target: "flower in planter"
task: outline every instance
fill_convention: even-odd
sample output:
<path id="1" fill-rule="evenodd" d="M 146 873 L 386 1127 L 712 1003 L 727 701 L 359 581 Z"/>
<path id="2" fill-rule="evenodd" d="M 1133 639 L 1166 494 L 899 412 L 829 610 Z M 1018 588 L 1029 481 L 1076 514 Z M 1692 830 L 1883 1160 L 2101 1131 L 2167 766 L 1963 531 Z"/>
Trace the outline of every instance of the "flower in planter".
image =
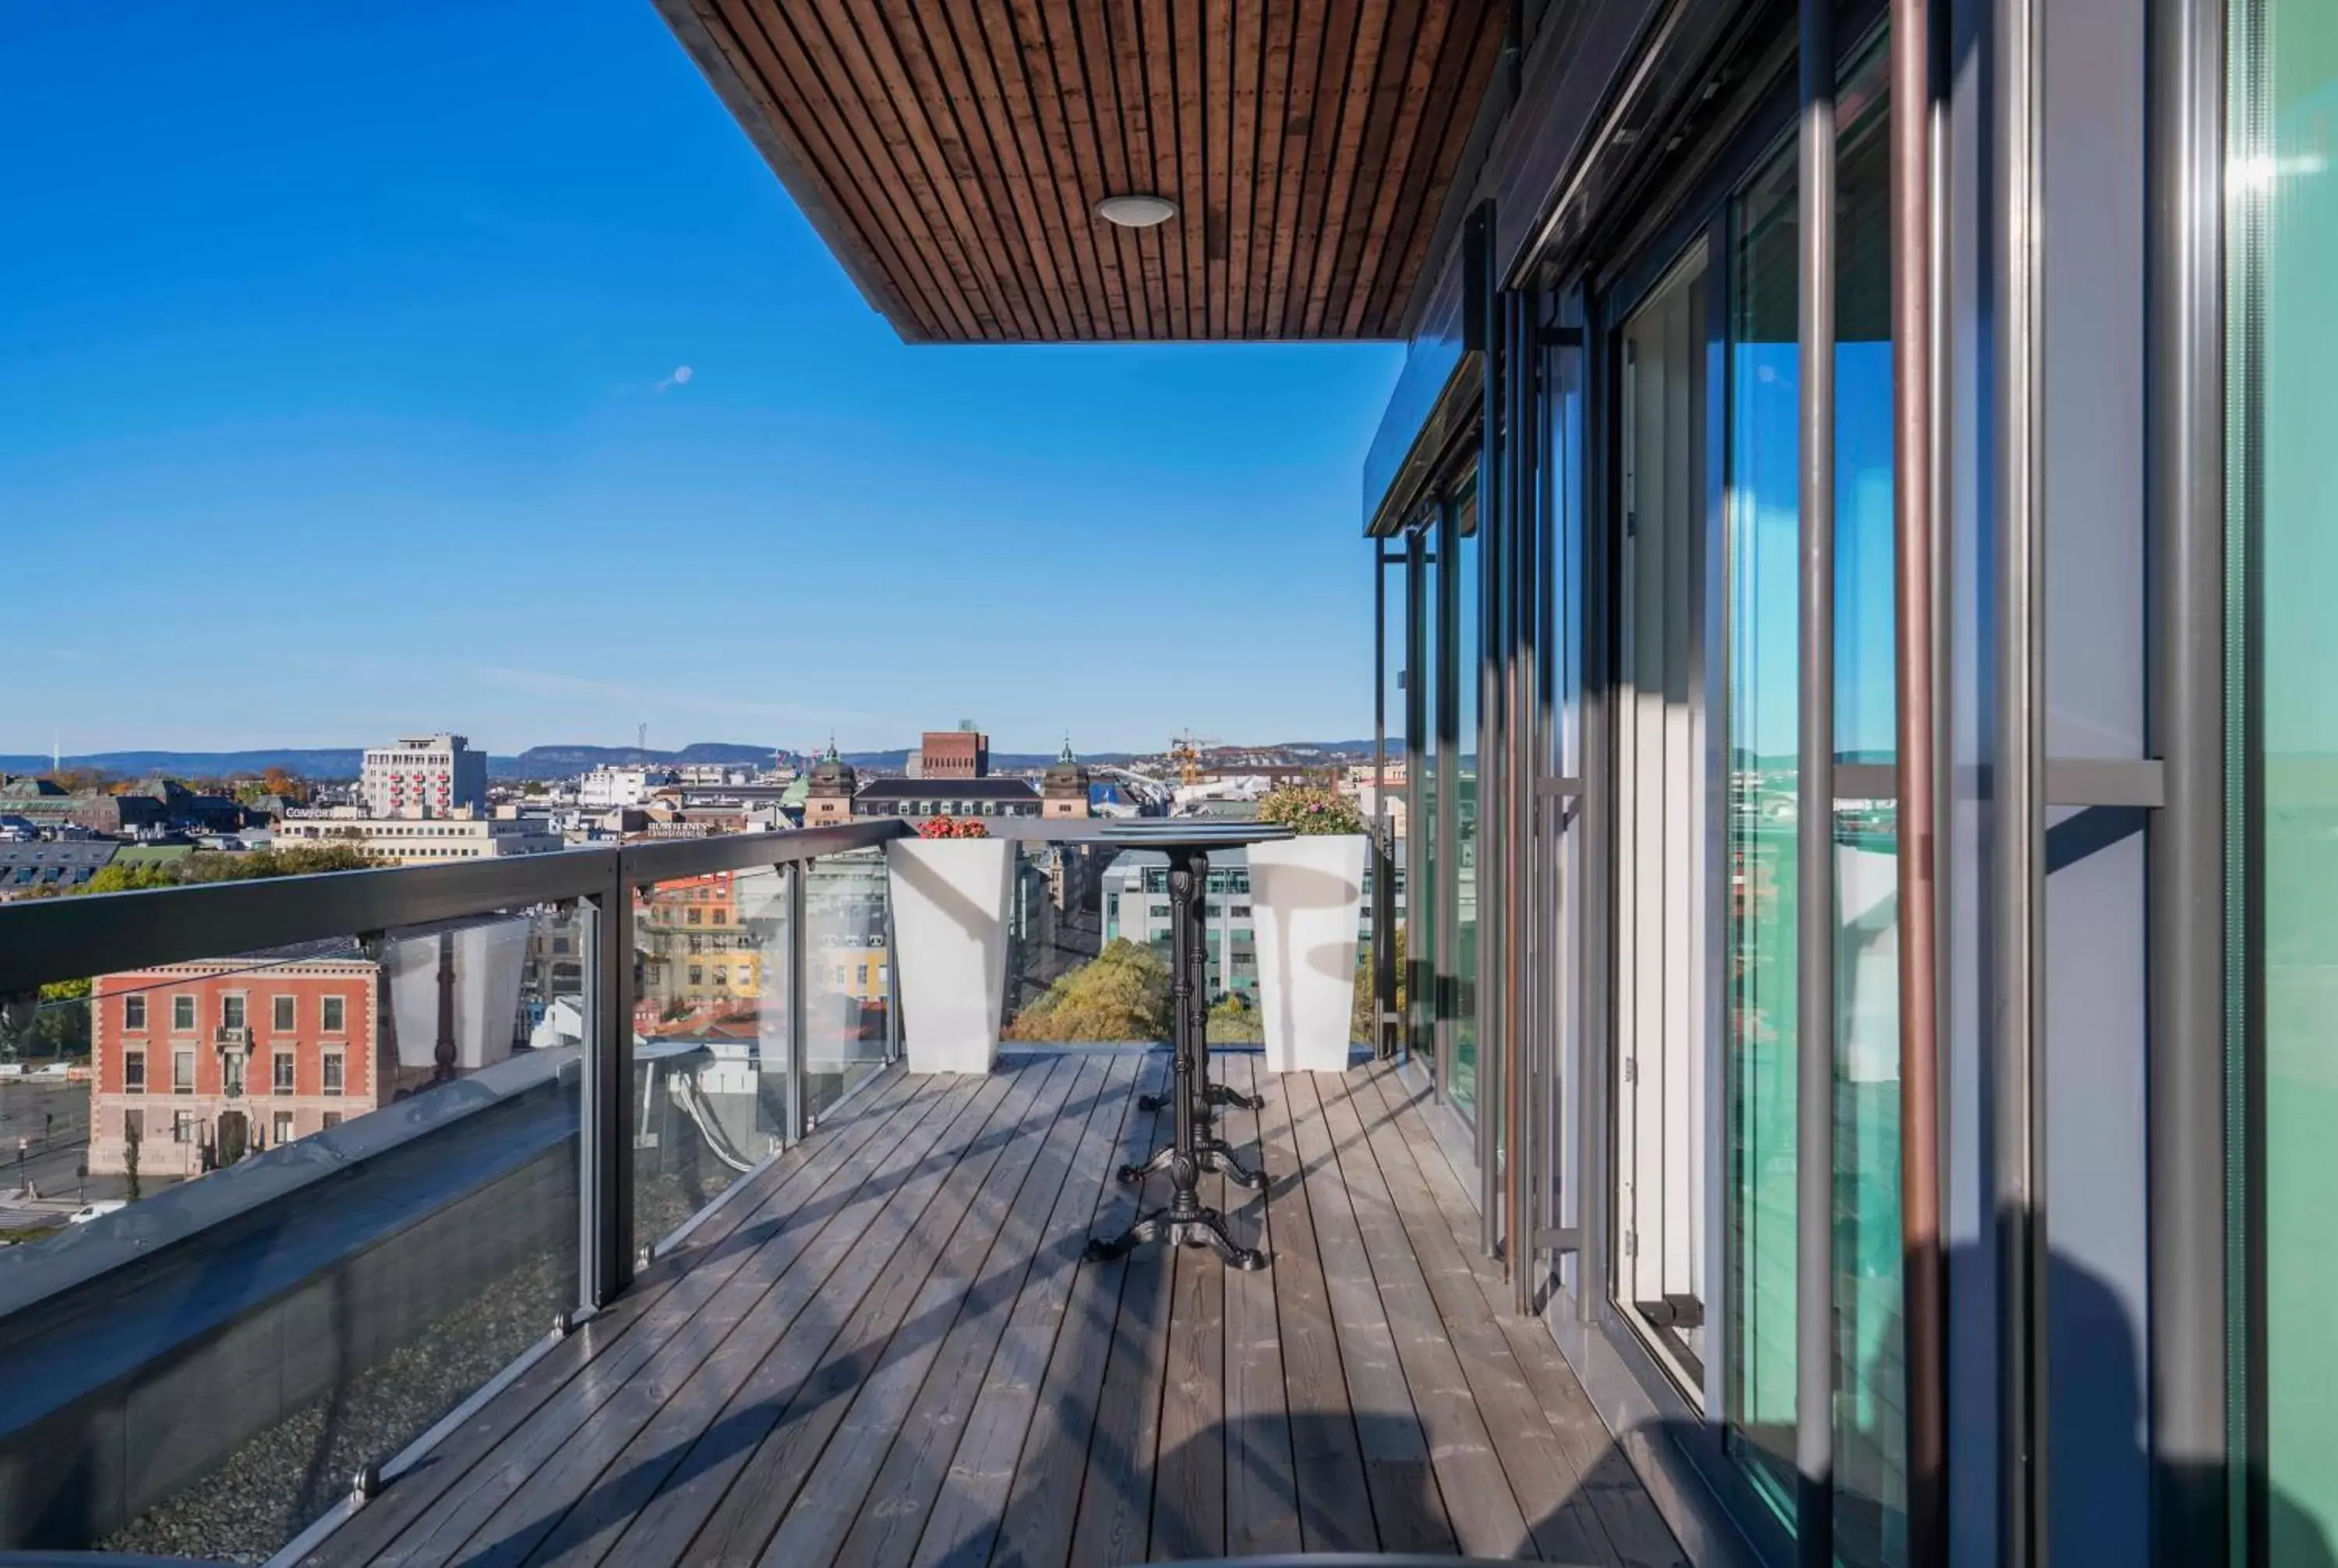
<path id="1" fill-rule="evenodd" d="M 1331 789 L 1311 786 L 1286 786 L 1271 791 L 1261 801 L 1259 816 L 1262 821 L 1287 828 L 1298 836 L 1352 835 L 1366 832 L 1363 818 L 1351 800 Z"/>
<path id="2" fill-rule="evenodd" d="M 938 817 L 927 819 L 918 825 L 918 833 L 919 837 L 933 839 L 963 838 L 986 838 L 989 837 L 987 827 L 978 818 Z"/>

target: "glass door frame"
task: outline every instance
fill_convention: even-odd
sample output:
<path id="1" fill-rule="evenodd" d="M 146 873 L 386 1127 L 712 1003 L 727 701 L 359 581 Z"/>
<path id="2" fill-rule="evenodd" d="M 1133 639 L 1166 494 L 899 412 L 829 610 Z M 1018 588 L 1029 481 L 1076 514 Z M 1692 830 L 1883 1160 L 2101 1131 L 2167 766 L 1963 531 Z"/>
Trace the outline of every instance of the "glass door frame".
<path id="1" fill-rule="evenodd" d="M 1706 564 L 1701 666 L 1714 698 L 1699 755 L 1711 780 L 1699 831 L 1711 840 L 1699 884 L 1701 960 L 1712 970 L 1699 1016 L 1706 1033 L 1705 1073 L 1726 1077 L 1726 834 L 1728 644 L 1729 314 L 1735 276 L 1731 235 L 1735 200 L 1795 123 L 1792 39 L 1757 68 L 1734 120 L 1712 132 L 1704 153 L 1644 209 L 1657 216 L 1620 229 L 1614 248 L 1546 273 L 1547 310 L 1534 410 L 1549 455 L 1534 521 L 1547 541 L 1532 583 L 1553 658 L 1575 660 L 1574 691 L 1547 683 L 1548 739 L 1538 742 L 1558 797 L 1545 805 L 1557 824 L 1538 846 L 1549 887 L 1537 906 L 1539 951 L 1568 956 L 1547 967 L 1539 1012 L 1553 1073 L 1533 1113 L 1551 1130 L 1558 1284 L 1545 1316 L 1577 1365 L 1605 1358 L 1624 1372 L 1763 1563 L 1791 1563 L 1796 1550 L 1793 1531 L 1724 1446 L 1731 1308 L 1724 1283 L 1735 1239 L 1723 1151 L 1706 1162 L 1704 1185 L 1708 1359 L 1703 1411 L 1695 1408 L 1615 1302 L 1620 1238 L 1615 1165 L 1617 871 L 1616 837 L 1618 565 L 1620 328 L 1694 244 L 1705 246 L 1708 268 L 1703 559 Z M 1874 43 L 1881 7 L 1854 5 L 1839 24 L 1838 71 L 1854 64 Z M 1576 578 L 1575 620 L 1555 579 L 1565 552 Z M 1708 1082 L 1706 1122 L 1726 1118 L 1726 1085 Z M 1561 705 L 1577 704 L 1571 755 Z M 1571 354 L 1570 383 L 1551 371 Z"/>

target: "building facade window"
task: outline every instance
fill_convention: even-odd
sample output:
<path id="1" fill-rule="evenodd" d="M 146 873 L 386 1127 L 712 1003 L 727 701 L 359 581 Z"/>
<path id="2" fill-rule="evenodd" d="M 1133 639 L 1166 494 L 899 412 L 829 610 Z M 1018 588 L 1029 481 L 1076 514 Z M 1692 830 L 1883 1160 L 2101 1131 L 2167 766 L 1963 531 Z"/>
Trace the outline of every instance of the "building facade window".
<path id="1" fill-rule="evenodd" d="M 241 1029 L 247 1025 L 246 997 L 241 994 L 229 994 L 221 997 L 221 1024 L 224 1028 Z"/>
<path id="2" fill-rule="evenodd" d="M 123 1093 L 136 1094 L 144 1093 L 146 1060 L 144 1050 L 128 1050 L 123 1054 Z"/>
<path id="3" fill-rule="evenodd" d="M 146 998 L 141 995 L 133 995 L 125 998 L 123 1004 L 123 1028 L 130 1031 L 143 1031 L 147 1026 Z"/>
<path id="4" fill-rule="evenodd" d="M 322 1129 L 327 1130 L 337 1128 L 342 1124 L 343 1117 L 341 1112 L 329 1111 L 322 1113 L 320 1121 Z"/>
<path id="5" fill-rule="evenodd" d="M 174 1143 L 186 1144 L 195 1142 L 195 1117 L 191 1112 L 180 1111 L 172 1114 L 172 1140 Z"/>
<path id="6" fill-rule="evenodd" d="M 172 1028 L 175 1032 L 185 1033 L 192 1032 L 196 1026 L 196 1004 L 193 995 L 181 995 L 172 997 Z"/>
<path id="7" fill-rule="evenodd" d="M 321 1000 L 321 1028 L 327 1034 L 341 1034 L 346 1032 L 346 1000 L 339 996 L 328 996 Z"/>
<path id="8" fill-rule="evenodd" d="M 274 1113 L 271 1119 L 271 1144 L 280 1146 L 295 1140 L 293 1112 L 280 1111 Z"/>
<path id="9" fill-rule="evenodd" d="M 322 1093 L 328 1095 L 340 1095 L 344 1089 L 344 1054 L 338 1051 L 329 1051 L 323 1054 L 321 1059 Z"/>
<path id="10" fill-rule="evenodd" d="M 172 1093 L 191 1096 L 194 1091 L 196 1053 L 190 1050 L 179 1050 L 172 1053 Z"/>
<path id="11" fill-rule="evenodd" d="M 272 1028 L 280 1033 L 290 1033 L 297 1027 L 297 998 L 290 995 L 277 995 L 272 999 Z"/>
<path id="12" fill-rule="evenodd" d="M 280 1095 L 290 1095 L 295 1093 L 296 1056 L 294 1053 L 279 1051 L 273 1054 L 271 1081 L 273 1093 Z"/>
<path id="13" fill-rule="evenodd" d="M 134 1108 L 123 1112 L 123 1135 L 125 1142 L 135 1144 L 142 1142 L 144 1135 L 144 1111 Z"/>

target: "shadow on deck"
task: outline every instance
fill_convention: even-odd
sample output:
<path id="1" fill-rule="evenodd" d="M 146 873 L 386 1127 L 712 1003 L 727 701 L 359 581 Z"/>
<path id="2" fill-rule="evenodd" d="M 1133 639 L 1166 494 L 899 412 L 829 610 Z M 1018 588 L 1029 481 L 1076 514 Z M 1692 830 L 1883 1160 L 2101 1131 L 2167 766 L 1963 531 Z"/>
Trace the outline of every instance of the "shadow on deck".
<path id="1" fill-rule="evenodd" d="M 1302 1551 L 1412 1551 L 1636 1566 L 1681 1563 L 1677 1546 L 1539 1323 L 1506 1315 L 1498 1269 L 1475 1254 L 1475 1209 L 1404 1084 L 1387 1068 L 1276 1078 L 1245 1054 L 1218 1059 L 1227 1081 L 1266 1095 L 1263 1112 L 1223 1112 L 1223 1134 L 1272 1179 L 1263 1195 L 1204 1180 L 1204 1200 L 1228 1209 L 1238 1238 L 1271 1250 L 1267 1272 L 1231 1273 L 1205 1252 L 1147 1250 L 1111 1265 L 1079 1260 L 1087 1237 L 1118 1232 L 1139 1200 L 1111 1175 L 1168 1133 L 1135 1099 L 1166 1080 L 1166 1054 L 1066 1051 L 1012 1057 L 988 1079 L 889 1077 L 764 1172 L 605 1312 L 532 1367 L 305 1559 L 312 1564 L 600 1563 L 1095 1564 Z"/>

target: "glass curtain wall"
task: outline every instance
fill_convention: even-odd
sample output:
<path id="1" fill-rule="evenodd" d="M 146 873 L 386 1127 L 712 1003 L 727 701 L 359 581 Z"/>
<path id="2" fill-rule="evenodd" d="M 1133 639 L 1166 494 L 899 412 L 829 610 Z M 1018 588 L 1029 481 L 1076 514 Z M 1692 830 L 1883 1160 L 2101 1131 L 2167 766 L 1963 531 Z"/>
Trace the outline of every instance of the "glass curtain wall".
<path id="1" fill-rule="evenodd" d="M 1796 918 L 1798 406 L 1796 152 L 1791 142 L 1763 165 L 1734 204 L 1733 232 L 1728 487 L 1729 646 L 1726 927 L 1730 1349 L 1727 1395 L 1730 1446 L 1783 1514 L 1790 1513 L 1795 1414 Z M 1904 1556 L 1904 1466 L 1901 1390 L 1895 814 L 1891 801 L 1846 796 L 1835 800 L 1835 886 L 1839 910 L 1836 1081 L 1837 1554 L 1845 1563 L 1892 1563 Z M 1889 202 L 1884 59 L 1879 45 L 1848 71 L 1839 99 L 1836 480 L 1836 759 L 1839 767 L 1894 761 Z"/>
<path id="2" fill-rule="evenodd" d="M 1478 975 L 1478 779 L 1484 644 L 1481 616 L 1478 513 L 1474 492 L 1448 505 L 1439 558 L 1443 623 L 1449 640 L 1440 667 L 1449 693 L 1439 708 L 1453 717 L 1450 727 L 1440 725 L 1439 770 L 1449 801 L 1444 822 L 1449 926 L 1442 958 L 1448 996 L 1445 1096 L 1464 1116 L 1475 1121 L 1478 1100 L 1477 978 Z"/>
<path id="3" fill-rule="evenodd" d="M 1434 530 L 1417 529 L 1407 536 L 1406 691 L 1407 819 L 1409 876 L 1405 894 L 1407 928 L 1407 1046 L 1410 1053 L 1433 1064 L 1436 1052 L 1438 918 L 1440 857 L 1438 838 L 1436 750 L 1433 730 L 1439 594 L 1436 589 Z"/>
<path id="4" fill-rule="evenodd" d="M 2329 599 L 2338 577 L 2338 446 L 2330 430 L 2338 402 L 2338 11 L 2325 0 L 2234 0 L 2231 54 L 2229 468 L 2235 556 L 2233 662 L 2246 693 L 2230 799 L 2245 816 L 2232 837 L 2245 941 L 2232 989 L 2245 1004 L 2239 1045 L 2250 1083 L 2253 1201 L 2240 1229 L 2253 1245 L 2248 1451 L 2256 1488 L 2249 1515 L 2250 1562 L 2282 1568 L 2329 1563 L 2338 1526 L 2338 1339 L 2329 1308 L 2338 1274 L 2338 626 Z"/>

